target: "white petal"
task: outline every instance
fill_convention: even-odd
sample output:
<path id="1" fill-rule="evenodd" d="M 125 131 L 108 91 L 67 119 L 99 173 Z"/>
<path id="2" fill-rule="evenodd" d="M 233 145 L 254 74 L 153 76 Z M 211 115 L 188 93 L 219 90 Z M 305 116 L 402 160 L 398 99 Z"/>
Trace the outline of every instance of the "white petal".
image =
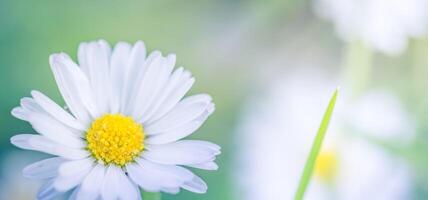
<path id="1" fill-rule="evenodd" d="M 34 129 L 35 130 L 42 135 L 46 136 L 49 139 L 60 144 L 70 147 L 75 148 L 82 148 L 86 146 L 85 142 L 80 138 L 75 135 L 71 130 L 56 120 L 46 114 L 42 114 L 34 112 L 28 118 L 28 120 L 31 124 Z"/>
<path id="2" fill-rule="evenodd" d="M 117 174 L 118 176 L 118 183 L 120 183 L 119 187 L 118 188 L 120 192 L 119 193 L 119 199 L 124 200 L 136 200 L 141 199 L 140 194 L 140 192 L 137 186 L 133 184 L 129 178 L 130 177 L 127 177 L 123 171 L 122 172 Z"/>
<path id="3" fill-rule="evenodd" d="M 200 169 L 207 170 L 218 170 L 219 167 L 218 166 L 215 162 L 208 162 L 204 163 L 198 164 L 187 165 L 187 166 Z"/>
<path id="4" fill-rule="evenodd" d="M 144 159 L 137 159 L 137 164 L 130 165 L 129 168 L 127 167 L 128 172 L 131 179 L 146 191 L 157 192 L 162 190 L 165 188 L 173 188 L 180 187 L 183 183 L 192 179 L 193 173 L 186 169 L 178 166 L 156 164 L 151 162 Z"/>
<path id="5" fill-rule="evenodd" d="M 183 140 L 174 143 L 163 145 L 151 145 L 147 147 L 148 151 L 145 151 L 142 156 L 148 160 L 158 163 L 162 164 L 173 165 L 189 165 L 200 164 L 213 161 L 215 160 L 216 156 L 220 154 L 220 147 L 212 143 L 203 141 L 189 140 Z"/>
<path id="6" fill-rule="evenodd" d="M 23 109 L 24 108 L 26 110 L 33 112 L 43 112 L 41 113 L 45 112 L 36 102 L 34 99 L 27 97 L 23 97 L 25 98 L 22 98 L 20 102 Z"/>
<path id="7" fill-rule="evenodd" d="M 82 147 L 82 141 L 74 139 L 74 135 L 81 136 L 82 132 L 78 130 L 71 127 L 74 121 L 82 126 L 82 124 L 80 123 L 69 114 L 45 96 L 38 92 L 32 91 L 36 99 L 26 97 L 21 99 L 21 107 L 14 108 L 12 111 L 12 115 L 20 119 L 30 122 L 34 127 L 40 133 L 55 141 L 69 146 L 78 147 Z M 55 110 L 55 106 L 62 111 L 57 112 L 62 112 L 70 117 L 65 120 L 59 115 L 61 120 L 65 121 L 69 120 L 68 124 L 71 124 L 71 126 L 66 126 L 67 122 L 63 123 L 57 119 L 51 114 L 56 114 L 51 110 Z M 62 130 L 55 130 L 56 134 L 51 131 L 46 131 L 47 129 L 51 130 L 59 128 Z M 63 143 L 64 140 L 68 140 L 71 142 Z M 78 125 L 74 126 L 77 127 Z"/>
<path id="8" fill-rule="evenodd" d="M 152 94 L 154 90 L 157 86 L 156 85 L 156 81 L 161 70 L 161 66 L 162 58 L 160 51 L 155 51 L 150 54 L 144 64 L 144 68 L 140 71 L 136 78 L 135 85 L 132 89 L 133 96 L 128 103 L 127 109 L 125 111 L 126 114 L 130 114 L 136 118 L 135 113 L 139 109 L 141 109 L 142 104 L 149 104 L 146 98 L 142 103 L 140 99 L 144 97 L 149 98 L 149 96 L 146 96 Z"/>
<path id="9" fill-rule="evenodd" d="M 129 102 L 134 96 L 134 88 L 138 81 L 137 78 L 145 70 L 144 63 L 146 59 L 146 49 L 144 43 L 141 41 L 137 41 L 131 50 L 128 62 L 126 66 L 125 74 L 124 83 L 122 91 L 121 108 L 122 113 L 130 115 L 126 112 L 133 108 L 129 106 Z"/>
<path id="10" fill-rule="evenodd" d="M 39 190 L 37 194 L 37 200 L 49 200 L 53 199 L 62 193 L 57 191 L 56 191 L 54 187 L 54 182 L 53 180 L 49 180 L 49 181 L 42 185 L 42 186 Z"/>
<path id="11" fill-rule="evenodd" d="M 190 71 L 185 73 L 183 68 L 181 67 L 177 69 L 176 69 L 169 78 L 168 82 L 164 88 L 162 89 L 160 94 L 159 94 L 155 103 L 152 107 L 152 112 L 147 122 L 144 123 L 149 124 L 156 120 L 155 118 L 160 116 L 164 114 L 170 110 L 174 105 L 173 104 L 171 108 L 164 108 L 170 106 L 165 103 L 167 99 L 171 94 L 171 93 L 175 91 L 175 89 L 187 79 L 191 77 Z"/>
<path id="12" fill-rule="evenodd" d="M 32 91 L 31 93 L 36 103 L 48 113 L 56 119 L 68 126 L 74 128 L 78 130 L 85 131 L 86 127 L 76 119 L 57 104 L 48 97 L 38 91 Z"/>
<path id="13" fill-rule="evenodd" d="M 87 69 L 88 70 L 84 70 L 88 73 L 86 75 L 89 79 L 92 91 L 93 91 L 98 111 L 99 112 L 95 114 L 95 118 L 99 117 L 103 113 L 109 112 L 109 98 L 111 95 L 111 86 L 109 62 L 110 50 L 108 43 L 103 40 L 100 40 L 96 42 L 92 42 L 88 43 L 81 48 L 83 52 L 78 56 L 87 56 L 83 59 Z"/>
<path id="14" fill-rule="evenodd" d="M 42 160 L 29 165 L 23 169 L 23 176 L 27 178 L 34 179 L 45 179 L 54 177 L 57 175 L 59 166 L 64 162 L 66 161 L 66 160 L 60 157 L 54 157 L 48 159 Z"/>
<path id="15" fill-rule="evenodd" d="M 112 90 L 112 94 L 110 103 L 112 113 L 116 113 L 120 112 L 122 91 L 124 87 L 125 77 L 128 69 L 127 64 L 130 54 L 131 50 L 131 46 L 127 43 L 123 42 L 120 42 L 116 44 L 112 53 L 110 64 L 110 71 Z"/>
<path id="16" fill-rule="evenodd" d="M 145 142 L 149 144 L 165 144 L 173 142 L 188 136 L 198 129 L 205 121 L 208 117 L 214 110 L 214 104 L 210 103 L 204 112 L 196 118 L 189 122 L 182 125 L 181 126 L 171 130 L 158 134 L 152 135 L 147 138 Z M 150 135 L 149 132 L 146 134 Z"/>
<path id="17" fill-rule="evenodd" d="M 184 96 L 188 92 L 192 86 L 195 80 L 191 75 L 191 73 L 187 71 L 183 71 L 183 68 L 179 68 L 175 70 L 171 77 L 168 81 L 167 86 L 165 86 L 164 93 L 162 96 L 166 96 L 163 98 L 160 97 L 157 101 L 162 102 L 159 107 L 147 122 L 143 122 L 149 124 L 157 120 L 162 117 L 172 109 Z"/>
<path id="18" fill-rule="evenodd" d="M 144 190 L 150 192 L 159 192 L 161 187 L 159 183 L 157 182 L 156 181 L 148 171 L 141 168 L 138 164 L 133 163 L 126 166 L 126 169 L 131 180 L 137 184 Z"/>
<path id="19" fill-rule="evenodd" d="M 200 94 L 198 95 L 194 95 L 186 98 L 181 101 L 166 115 L 159 120 L 146 126 L 145 130 L 148 134 L 152 135 L 157 134 L 171 130 L 179 127 L 196 119 L 202 115 L 207 110 L 209 114 L 213 111 L 213 107 L 210 96 L 205 94 Z"/>
<path id="20" fill-rule="evenodd" d="M 91 122 L 91 118 L 89 112 L 93 114 L 96 113 L 96 108 L 94 104 L 93 99 L 91 95 L 89 82 L 83 73 L 75 63 L 70 59 L 68 55 L 61 53 L 63 54 L 54 54 L 50 56 L 50 64 L 58 87 L 64 99 L 74 116 L 87 126 Z"/>
<path id="21" fill-rule="evenodd" d="M 196 193 L 206 193 L 206 192 L 208 188 L 206 184 L 202 179 L 197 176 L 194 176 L 192 180 L 188 182 L 185 183 L 182 187 L 187 190 Z"/>
<path id="22" fill-rule="evenodd" d="M 81 184 L 85 177 L 90 173 L 92 168 L 93 168 L 93 164 L 85 165 L 80 165 L 76 167 L 71 169 L 70 167 L 64 167 L 62 166 L 73 165 L 68 163 L 72 162 L 74 163 L 78 161 L 71 161 L 61 165 L 59 169 L 59 175 L 56 179 L 54 183 L 54 186 L 56 190 L 60 191 L 65 192 Z M 66 171 L 63 169 L 68 169 L 68 171 L 64 172 Z"/>
<path id="23" fill-rule="evenodd" d="M 70 161 L 69 161 L 62 164 L 61 165 L 58 170 L 59 175 L 64 177 L 71 176 L 79 171 L 83 170 L 84 169 L 90 169 L 92 168 L 94 164 L 94 160 L 90 157 L 88 158 L 78 160 Z"/>
<path id="24" fill-rule="evenodd" d="M 145 165 L 147 166 L 147 170 L 159 175 L 159 177 L 155 177 L 160 179 L 161 180 L 166 180 L 164 181 L 159 182 L 162 184 L 162 188 L 169 188 L 176 187 L 181 185 L 181 183 L 185 182 L 191 179 L 194 175 L 190 170 L 189 172 L 189 170 L 179 166 L 167 165 L 158 164 L 148 161 L 144 159 L 137 159 L 137 162 L 140 166 Z M 174 185 L 176 184 L 174 182 L 180 183 L 178 185 Z"/>
<path id="25" fill-rule="evenodd" d="M 21 107 L 18 107 L 14 108 L 11 112 L 12 116 L 13 116 L 19 119 L 26 121 L 28 121 L 28 116 L 31 112 Z"/>
<path id="26" fill-rule="evenodd" d="M 33 113 L 45 113 L 45 112 L 34 100 L 34 99 L 27 97 L 25 97 L 20 100 L 21 107 L 16 107 L 12 110 L 11 114 L 15 117 L 22 120 L 27 121 L 28 121 L 29 115 Z"/>
<path id="27" fill-rule="evenodd" d="M 113 165 L 112 165 L 107 168 L 104 182 L 103 183 L 101 189 L 101 196 L 103 200 L 116 200 L 121 192 L 118 188 L 121 184 L 118 180 L 119 180 L 119 173 L 124 173 L 122 170 Z"/>
<path id="28" fill-rule="evenodd" d="M 143 79 L 141 83 L 141 87 L 137 94 L 135 108 L 133 115 L 137 121 L 141 121 L 143 122 L 147 120 L 149 115 L 150 110 L 153 106 L 158 100 L 158 96 L 160 96 L 168 81 L 170 75 L 173 69 L 175 63 L 170 63 L 167 58 L 159 57 L 159 63 L 153 62 L 147 66 L 148 70 Z"/>
<path id="29" fill-rule="evenodd" d="M 105 167 L 101 164 L 97 164 L 86 177 L 82 183 L 79 191 L 77 194 L 77 199 L 88 200 L 93 199 L 93 200 L 97 199 L 100 194 L 101 187 L 103 184 L 105 176 Z"/>
<path id="30" fill-rule="evenodd" d="M 23 149 L 38 151 L 50 154 L 59 156 L 64 158 L 73 160 L 77 159 L 81 159 L 89 156 L 88 152 L 84 150 L 69 148 L 58 144 L 50 140 L 43 136 L 38 135 L 26 134 L 19 134 L 21 135 L 16 135 L 11 138 L 11 143 L 16 146 Z"/>
<path id="31" fill-rule="evenodd" d="M 173 84 L 170 83 L 175 81 L 174 80 L 178 79 L 180 77 L 176 74 L 178 73 L 172 73 L 174 74 L 170 75 L 175 65 L 176 61 L 176 56 L 173 54 L 169 54 L 166 58 L 164 62 L 165 67 L 168 71 L 168 76 L 166 80 L 164 80 L 163 87 L 159 90 L 154 98 L 155 100 L 152 104 L 142 116 L 143 117 L 145 117 L 139 120 L 145 122 L 150 119 L 152 118 L 152 117 L 156 112 L 162 104 L 169 93 L 171 92 Z"/>
<path id="32" fill-rule="evenodd" d="M 165 133 L 150 136 L 144 141 L 148 144 L 167 144 L 173 142 L 174 142 L 187 136 L 191 134 L 197 130 L 204 123 L 202 122 L 206 119 L 202 120 L 191 122 L 181 127 L 175 129 L 175 130 Z"/>

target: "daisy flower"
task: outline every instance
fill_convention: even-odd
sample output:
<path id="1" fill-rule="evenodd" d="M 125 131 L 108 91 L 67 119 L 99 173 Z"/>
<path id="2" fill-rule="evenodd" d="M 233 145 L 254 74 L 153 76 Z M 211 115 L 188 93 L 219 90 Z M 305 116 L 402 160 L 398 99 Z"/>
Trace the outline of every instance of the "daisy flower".
<path id="1" fill-rule="evenodd" d="M 360 40 L 370 47 L 390 55 L 394 55 L 402 53 L 407 48 L 408 38 L 415 37 L 420 37 L 426 34 L 428 26 L 428 1 L 424 0 L 315 0 L 315 5 L 316 13 L 322 17 L 332 21 L 335 25 L 336 31 L 341 38 L 347 41 L 354 40 Z"/>
<path id="2" fill-rule="evenodd" d="M 146 56 L 146 50 L 143 42 L 138 42 L 133 45 L 120 41 L 112 50 L 107 42 L 101 40 L 80 44 L 78 51 L 78 65 L 66 53 L 52 54 L 49 60 L 56 82 L 69 111 L 64 109 L 39 91 L 31 91 L 31 97 L 26 97 L 21 100 L 21 106 L 13 109 L 12 115 L 31 124 L 33 128 L 38 134 L 22 134 L 11 137 L 11 143 L 20 148 L 42 152 L 55 156 L 35 163 L 23 169 L 24 177 L 46 180 L 38 194 L 37 199 L 50 199 L 61 193 L 72 191 L 70 199 L 140 199 L 139 187 L 145 191 L 156 192 L 178 193 L 181 188 L 197 193 L 206 193 L 207 183 L 183 166 L 215 171 L 218 167 L 214 161 L 221 148 L 217 145 L 206 141 L 192 140 L 181 140 L 198 129 L 214 110 L 214 105 L 210 96 L 206 94 L 200 94 L 184 97 L 195 81 L 190 72 L 182 68 L 174 69 L 176 59 L 175 55 L 162 56 L 159 51 L 155 51 Z"/>
<path id="3" fill-rule="evenodd" d="M 235 177 L 237 181 L 238 194 L 237 199 L 252 200 L 266 199 L 264 200 L 292 199 L 297 189 L 306 160 L 325 108 L 321 105 L 327 105 L 330 97 L 329 91 L 333 90 L 336 86 L 322 79 L 305 76 L 296 76 L 284 82 L 284 77 L 270 83 L 265 93 L 259 94 L 248 103 L 243 115 L 238 131 L 238 135 L 241 146 L 238 150 Z M 343 105 L 345 98 L 341 98 L 337 106 L 314 170 L 313 178 L 305 195 L 306 199 L 322 200 L 333 199 L 355 200 L 362 199 L 396 200 L 410 198 L 412 180 L 410 170 L 404 161 L 376 145 L 366 140 L 358 134 L 348 134 L 349 130 L 343 128 L 340 118 L 343 112 L 348 112 Z M 385 126 L 393 126 L 394 120 L 389 120 L 381 117 L 368 123 L 379 123 Z"/>

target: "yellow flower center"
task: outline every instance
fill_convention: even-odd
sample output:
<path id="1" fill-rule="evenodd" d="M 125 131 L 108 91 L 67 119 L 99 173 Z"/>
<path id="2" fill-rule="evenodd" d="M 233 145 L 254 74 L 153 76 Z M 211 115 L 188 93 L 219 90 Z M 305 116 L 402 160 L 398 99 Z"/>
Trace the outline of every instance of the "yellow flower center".
<path id="1" fill-rule="evenodd" d="M 335 151 L 321 151 L 317 159 L 314 172 L 317 177 L 324 181 L 328 183 L 331 183 L 334 179 L 338 173 L 338 157 Z"/>
<path id="2" fill-rule="evenodd" d="M 105 164 L 115 164 L 119 166 L 123 166 L 127 163 L 133 161 L 141 152 L 145 148 L 143 143 L 145 136 L 142 125 L 139 124 L 130 117 L 124 116 L 120 114 L 107 114 L 95 120 L 92 124 L 86 135 L 87 144 L 87 148 L 98 161 L 101 161 Z"/>

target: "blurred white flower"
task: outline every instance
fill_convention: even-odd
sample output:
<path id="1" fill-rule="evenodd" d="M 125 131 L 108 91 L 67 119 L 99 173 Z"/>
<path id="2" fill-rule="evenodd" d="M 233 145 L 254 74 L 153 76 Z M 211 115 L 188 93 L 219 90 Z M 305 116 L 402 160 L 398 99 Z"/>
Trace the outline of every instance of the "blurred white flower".
<path id="1" fill-rule="evenodd" d="M 322 17 L 332 21 L 335 25 L 336 30 L 340 37 L 346 41 L 355 40 L 361 40 L 367 45 L 373 48 L 390 55 L 394 55 L 399 54 L 405 50 L 408 42 L 408 38 L 421 36 L 427 32 L 428 20 L 428 1 L 424 0 L 315 0 L 315 11 Z"/>
<path id="2" fill-rule="evenodd" d="M 384 140 L 404 144 L 411 141 L 414 137 L 415 133 L 415 126 L 414 122 L 409 114 L 405 109 L 399 99 L 391 93 L 384 90 L 373 90 L 366 93 L 362 96 L 351 102 L 352 104 L 343 108 L 345 110 L 340 117 L 348 126 L 356 132 L 368 134 L 375 139 Z"/>
<path id="3" fill-rule="evenodd" d="M 238 134 L 241 147 L 237 156 L 239 160 L 236 169 L 236 178 L 239 190 L 237 198 L 247 200 L 255 200 L 264 199 L 268 200 L 287 199 L 292 199 L 295 192 L 314 137 L 334 86 L 323 80 L 298 76 L 297 79 L 286 81 L 282 80 L 272 83 L 266 93 L 260 94 L 247 105 Z M 410 194 L 411 180 L 410 172 L 403 161 L 377 146 L 353 134 L 347 134 L 349 130 L 344 129 L 340 120 L 341 112 L 352 112 L 345 109 L 343 95 L 340 95 L 336 109 L 322 150 L 319 157 L 312 182 L 306 195 L 306 199 L 343 199 L 347 200 L 368 199 L 392 200 L 408 198 Z M 373 122 L 366 123 L 385 123 L 382 117 Z M 367 117 L 375 113 L 366 112 Z"/>

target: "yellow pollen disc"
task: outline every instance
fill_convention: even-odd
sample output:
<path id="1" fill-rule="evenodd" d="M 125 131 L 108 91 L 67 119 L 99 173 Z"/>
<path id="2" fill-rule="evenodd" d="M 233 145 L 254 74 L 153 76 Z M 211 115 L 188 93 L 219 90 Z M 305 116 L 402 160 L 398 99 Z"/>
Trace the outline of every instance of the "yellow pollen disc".
<path id="1" fill-rule="evenodd" d="M 142 125 L 141 125 L 134 121 L 131 117 L 127 117 L 119 114 L 107 114 L 95 120 L 92 124 L 86 135 L 87 144 L 87 148 L 97 160 L 104 162 L 106 164 L 115 164 L 119 166 L 123 166 L 127 163 L 133 161 L 135 157 L 139 155 L 144 148 L 143 142 L 145 137 Z"/>
<path id="2" fill-rule="evenodd" d="M 333 151 L 321 151 L 317 159 L 314 171 L 314 174 L 323 181 L 330 183 L 332 182 L 338 173 L 338 159 L 337 154 Z"/>

